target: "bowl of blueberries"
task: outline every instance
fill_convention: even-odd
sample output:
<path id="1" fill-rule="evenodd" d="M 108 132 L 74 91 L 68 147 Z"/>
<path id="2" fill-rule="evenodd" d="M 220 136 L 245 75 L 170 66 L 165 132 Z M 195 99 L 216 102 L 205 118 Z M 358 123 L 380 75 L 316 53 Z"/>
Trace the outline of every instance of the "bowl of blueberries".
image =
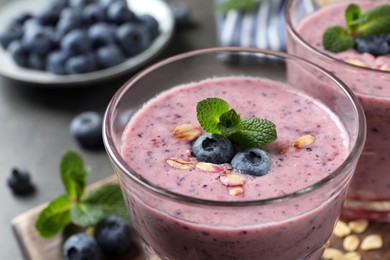
<path id="1" fill-rule="evenodd" d="M 41 84 L 52 86 L 91 83 L 114 77 L 135 70 L 159 54 L 168 43 L 174 33 L 174 20 L 170 7 L 162 0 L 25 0 L 0 0 L 0 74 L 8 78 L 25 82 Z"/>

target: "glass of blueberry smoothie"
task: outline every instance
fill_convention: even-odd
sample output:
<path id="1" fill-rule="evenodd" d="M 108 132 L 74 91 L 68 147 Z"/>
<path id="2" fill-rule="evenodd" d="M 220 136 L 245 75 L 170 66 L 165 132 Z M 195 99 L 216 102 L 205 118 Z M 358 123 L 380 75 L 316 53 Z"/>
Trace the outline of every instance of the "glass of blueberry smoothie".
<path id="1" fill-rule="evenodd" d="M 147 255 L 159 259 L 270 259 L 274 260 L 297 259 L 319 259 L 330 236 L 345 199 L 347 190 L 365 141 L 365 120 L 363 111 L 353 93 L 336 78 L 316 65 L 290 55 L 271 51 L 230 47 L 194 51 L 169 58 L 146 69 L 133 77 L 115 94 L 106 111 L 104 122 L 104 142 L 127 203 L 132 223 L 142 241 Z M 318 81 L 302 82 L 309 75 L 316 77 Z"/>
<path id="2" fill-rule="evenodd" d="M 367 0 L 351 1 L 312 1 L 290 0 L 286 9 L 287 34 L 288 38 L 288 52 L 311 61 L 331 72 L 343 81 L 357 96 L 363 107 L 367 122 L 367 140 L 349 191 L 343 212 L 344 218 L 365 218 L 380 221 L 390 221 L 390 68 L 390 5 L 388 1 L 371 1 Z M 333 2 L 326 5 L 325 2 Z"/>

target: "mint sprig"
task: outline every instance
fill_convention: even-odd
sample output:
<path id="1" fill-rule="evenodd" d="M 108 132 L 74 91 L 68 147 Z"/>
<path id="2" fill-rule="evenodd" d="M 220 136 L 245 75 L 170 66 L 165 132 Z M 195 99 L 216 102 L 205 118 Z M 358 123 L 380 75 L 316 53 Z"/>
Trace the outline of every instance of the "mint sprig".
<path id="1" fill-rule="evenodd" d="M 220 134 L 230 139 L 234 143 L 244 148 L 264 146 L 275 140 L 277 137 L 276 126 L 270 121 L 266 119 L 254 118 L 241 118 L 239 114 L 233 109 L 229 109 L 229 106 L 227 102 L 219 98 L 207 98 L 197 103 L 197 114 L 198 120 L 202 128 L 207 132 L 215 134 Z"/>
<path id="2" fill-rule="evenodd" d="M 125 203 L 120 188 L 118 184 L 107 184 L 91 190 L 87 191 L 85 189 L 90 169 L 85 165 L 81 156 L 73 151 L 68 151 L 63 156 L 60 165 L 60 174 L 66 193 L 52 200 L 40 213 L 35 223 L 35 227 L 43 238 L 50 238 L 57 234 L 70 224 L 74 224 L 84 228 L 96 225 L 102 218 L 113 214 L 128 219 Z"/>
<path id="3" fill-rule="evenodd" d="M 390 33 L 390 5 L 388 4 L 382 5 L 372 9 L 362 12 L 360 7 L 356 4 L 349 4 L 345 11 L 345 17 L 346 27 L 338 26 L 329 27 L 325 31 L 322 38 L 322 44 L 326 50 L 336 53 L 344 51 L 353 48 L 355 44 L 355 38 L 359 36 L 377 36 L 383 34 Z"/>

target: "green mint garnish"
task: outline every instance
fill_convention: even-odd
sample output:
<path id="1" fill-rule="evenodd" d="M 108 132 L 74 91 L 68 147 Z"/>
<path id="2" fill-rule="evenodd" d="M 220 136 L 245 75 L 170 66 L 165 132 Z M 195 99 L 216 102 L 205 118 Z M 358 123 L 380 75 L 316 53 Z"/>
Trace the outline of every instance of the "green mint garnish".
<path id="1" fill-rule="evenodd" d="M 82 157 L 75 152 L 69 151 L 62 158 L 60 165 L 60 172 L 66 193 L 54 199 L 41 211 L 35 224 L 35 227 L 43 238 L 49 238 L 56 235 L 71 223 L 81 227 L 95 226 L 102 218 L 113 214 L 128 219 L 125 203 L 119 185 L 115 184 L 107 184 L 89 191 L 85 191 L 87 181 L 87 177 L 90 171 L 84 164 Z"/>
<path id="2" fill-rule="evenodd" d="M 197 103 L 197 114 L 198 120 L 202 128 L 207 132 L 215 134 L 220 134 L 230 139 L 234 143 L 244 148 L 264 146 L 273 141 L 277 138 L 276 126 L 269 120 L 257 118 L 241 118 L 239 114 L 233 109 L 229 109 L 229 106 L 227 102 L 219 98 L 207 98 Z"/>
<path id="3" fill-rule="evenodd" d="M 245 12 L 251 12 L 255 10 L 258 5 L 261 1 L 262 0 L 221 0 L 219 4 L 217 6 L 218 10 L 224 13 L 225 13 L 231 10 L 235 10 Z"/>
<path id="4" fill-rule="evenodd" d="M 359 36 L 369 36 L 367 35 L 375 36 L 388 33 L 390 32 L 390 4 L 382 5 L 372 9 L 362 12 L 359 6 L 355 4 L 349 4 L 345 12 L 346 29 L 340 26 L 335 26 L 327 28 L 323 34 L 322 43 L 326 50 L 336 53 L 344 51 L 353 48 L 355 44 L 355 38 Z"/>

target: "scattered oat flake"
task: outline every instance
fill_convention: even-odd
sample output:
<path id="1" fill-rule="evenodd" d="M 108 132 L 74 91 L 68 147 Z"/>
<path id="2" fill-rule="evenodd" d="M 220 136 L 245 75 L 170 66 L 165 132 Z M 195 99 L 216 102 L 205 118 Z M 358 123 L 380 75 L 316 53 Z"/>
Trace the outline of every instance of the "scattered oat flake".
<path id="1" fill-rule="evenodd" d="M 192 162 L 183 160 L 184 159 L 176 158 L 169 158 L 165 161 L 172 167 L 178 169 L 189 170 L 194 168 L 194 164 Z"/>
<path id="2" fill-rule="evenodd" d="M 383 245 L 383 241 L 382 237 L 378 234 L 372 234 L 367 236 L 362 240 L 362 242 L 360 248 L 365 251 L 377 249 L 381 248 Z"/>
<path id="3" fill-rule="evenodd" d="M 360 241 L 360 240 L 357 235 L 349 235 L 345 237 L 343 241 L 343 248 L 347 251 L 354 251 L 359 247 Z"/>
<path id="4" fill-rule="evenodd" d="M 243 194 L 244 192 L 244 191 L 243 187 L 239 186 L 235 186 L 237 187 L 229 187 L 229 194 L 233 196 L 237 196 Z"/>
<path id="5" fill-rule="evenodd" d="M 343 260 L 360 260 L 362 259 L 359 253 L 355 252 L 349 252 L 345 254 Z"/>
<path id="6" fill-rule="evenodd" d="M 341 237 L 341 238 L 346 236 L 350 234 L 351 234 L 351 230 L 345 222 L 339 220 L 337 223 L 333 232 L 333 234 L 337 236 L 337 237 Z"/>
<path id="7" fill-rule="evenodd" d="M 357 233 L 359 234 L 364 232 L 367 228 L 369 224 L 369 221 L 364 219 L 359 219 L 361 220 L 355 220 L 351 221 L 348 223 L 348 227 L 350 228 L 353 233 Z"/>
<path id="8" fill-rule="evenodd" d="M 244 185 L 246 181 L 247 180 L 243 177 L 239 175 L 231 173 L 224 173 L 220 175 L 220 180 L 224 185 L 229 187 L 236 186 Z"/>
<path id="9" fill-rule="evenodd" d="M 362 67 L 368 67 L 367 64 L 362 61 L 355 59 L 347 59 L 344 61 L 350 64 Z"/>
<path id="10" fill-rule="evenodd" d="M 333 248 L 326 248 L 324 251 L 322 258 L 322 259 L 327 260 L 344 260 L 344 254 L 340 250 Z"/>
<path id="11" fill-rule="evenodd" d="M 197 162 L 195 166 L 199 169 L 206 172 L 219 173 L 224 171 L 224 168 L 216 164 L 204 162 Z"/>
<path id="12" fill-rule="evenodd" d="M 306 147 L 310 145 L 315 142 L 316 138 L 314 135 L 310 134 L 306 135 L 304 135 L 298 138 L 293 142 L 293 146 L 299 149 L 302 148 Z"/>
<path id="13" fill-rule="evenodd" d="M 196 127 L 191 124 L 183 124 L 176 127 L 175 128 L 172 132 L 172 133 L 176 139 L 183 140 L 191 141 L 200 136 L 202 132 L 201 131 L 200 129 Z"/>

